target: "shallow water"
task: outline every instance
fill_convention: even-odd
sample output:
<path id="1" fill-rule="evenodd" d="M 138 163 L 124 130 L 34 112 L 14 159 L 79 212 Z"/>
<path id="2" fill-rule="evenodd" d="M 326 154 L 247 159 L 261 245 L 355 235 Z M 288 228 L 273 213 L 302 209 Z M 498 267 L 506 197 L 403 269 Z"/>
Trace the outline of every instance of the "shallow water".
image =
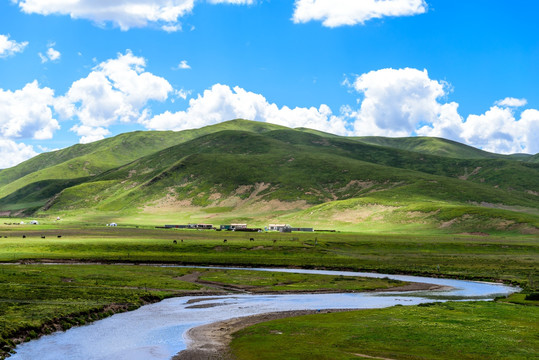
<path id="1" fill-rule="evenodd" d="M 499 284 L 409 276 L 376 274 L 354 272 L 287 269 L 255 269 L 261 271 L 275 271 L 317 274 L 375 277 L 386 277 L 398 280 L 429 283 L 452 287 L 453 289 L 444 291 L 389 293 L 302 294 L 296 295 L 242 295 L 206 297 L 185 297 L 168 299 L 158 303 L 144 306 L 134 311 L 115 315 L 88 325 L 53 334 L 18 346 L 11 359 L 16 360 L 56 360 L 60 359 L 73 360 L 151 360 L 168 359 L 186 348 L 187 341 L 184 337 L 187 330 L 200 325 L 233 318 L 277 311 L 296 310 L 338 309 L 347 308 L 353 309 L 380 308 L 398 305 L 413 305 L 421 303 L 454 298 L 489 299 L 517 291 L 517 288 Z M 209 308 L 193 308 L 193 305 L 204 305 L 211 304 Z M 205 300 L 193 304 L 187 303 L 191 300 L 205 298 Z"/>

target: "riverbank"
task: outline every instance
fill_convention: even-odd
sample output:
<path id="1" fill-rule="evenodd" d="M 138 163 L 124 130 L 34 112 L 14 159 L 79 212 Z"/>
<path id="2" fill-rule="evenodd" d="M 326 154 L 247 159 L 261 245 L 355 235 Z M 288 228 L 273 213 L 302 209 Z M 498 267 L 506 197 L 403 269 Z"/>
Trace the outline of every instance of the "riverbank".
<path id="1" fill-rule="evenodd" d="M 331 309 L 329 310 L 302 310 L 275 312 L 236 318 L 209 324 L 190 329 L 186 335 L 189 342 L 187 349 L 181 352 L 172 359 L 175 360 L 197 360 L 201 359 L 216 360 L 229 360 L 229 345 L 232 339 L 232 335 L 240 330 L 253 325 L 273 320 L 305 315 L 331 313 L 347 311 L 351 311 L 354 309 Z M 451 289 L 451 287 L 424 283 L 410 283 L 405 285 L 376 291 L 379 292 L 397 292 L 420 291 L 446 291 Z M 212 303 L 203 305 L 191 305 L 190 308 L 199 307 L 216 307 L 220 304 Z M 334 293 L 332 291 L 318 291 L 308 293 L 312 294 Z M 189 274 L 188 278 L 196 281 L 198 274 Z M 191 301 L 187 303 L 195 303 L 201 301 L 215 300 L 211 298 L 205 298 L 197 301 Z M 268 294 L 289 294 L 289 292 L 272 292 Z"/>
<path id="2" fill-rule="evenodd" d="M 238 331 L 250 326 L 268 321 L 287 318 L 320 313 L 332 313 L 337 312 L 350 311 L 350 309 L 333 309 L 331 310 L 304 310 L 275 312 L 237 318 L 227 320 L 209 324 L 190 329 L 186 335 L 189 341 L 188 348 L 175 356 L 172 360 L 198 360 L 202 359 L 209 360 L 231 360 L 229 345 L 232 340 L 232 335 Z"/>

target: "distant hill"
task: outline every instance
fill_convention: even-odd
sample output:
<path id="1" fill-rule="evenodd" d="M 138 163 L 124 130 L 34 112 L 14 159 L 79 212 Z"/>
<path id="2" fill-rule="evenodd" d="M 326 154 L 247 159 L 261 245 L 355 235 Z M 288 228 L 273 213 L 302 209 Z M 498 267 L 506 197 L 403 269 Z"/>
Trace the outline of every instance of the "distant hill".
<path id="1" fill-rule="evenodd" d="M 140 132 L 125 134 L 88 145 L 77 145 L 60 151 L 41 155 L 45 161 L 38 163 L 32 159 L 14 168 L 0 172 L 0 177 L 16 179 L 1 187 L 0 210 L 3 214 L 22 212 L 38 214 L 57 213 L 95 214 L 100 213 L 146 213 L 183 214 L 191 219 L 236 219 L 241 215 L 245 221 L 261 221 L 265 219 L 278 219 L 319 224 L 323 227 L 334 223 L 344 227 L 391 225 L 429 227 L 467 231 L 471 228 L 532 231 L 539 226 L 539 164 L 488 153 L 441 139 L 420 138 L 417 142 L 409 140 L 405 150 L 383 144 L 395 139 L 376 138 L 376 143 L 303 129 L 296 129 L 245 120 L 236 120 L 199 129 L 177 132 Z M 448 149 L 443 156 L 432 154 L 441 148 Z M 465 154 L 458 159 L 457 153 Z"/>
<path id="2" fill-rule="evenodd" d="M 508 155 L 504 155 L 487 152 L 476 148 L 453 141 L 441 138 L 431 137 L 410 137 L 398 138 L 376 137 L 355 137 L 359 141 L 370 144 L 417 152 L 421 153 L 463 159 L 504 159 L 525 160 L 532 156 L 525 154 Z"/>

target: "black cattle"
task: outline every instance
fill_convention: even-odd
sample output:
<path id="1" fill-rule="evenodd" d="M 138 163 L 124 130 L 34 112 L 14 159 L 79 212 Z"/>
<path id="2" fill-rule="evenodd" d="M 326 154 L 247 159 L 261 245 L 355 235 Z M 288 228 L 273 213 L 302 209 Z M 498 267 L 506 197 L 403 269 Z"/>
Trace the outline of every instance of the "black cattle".
<path id="1" fill-rule="evenodd" d="M 254 241 L 254 238 L 250 238 L 250 241 Z"/>
<path id="2" fill-rule="evenodd" d="M 177 244 L 177 240 L 173 240 L 173 244 Z"/>
<path id="3" fill-rule="evenodd" d="M 226 243 L 227 243 L 227 239 L 224 239 L 223 242 Z"/>

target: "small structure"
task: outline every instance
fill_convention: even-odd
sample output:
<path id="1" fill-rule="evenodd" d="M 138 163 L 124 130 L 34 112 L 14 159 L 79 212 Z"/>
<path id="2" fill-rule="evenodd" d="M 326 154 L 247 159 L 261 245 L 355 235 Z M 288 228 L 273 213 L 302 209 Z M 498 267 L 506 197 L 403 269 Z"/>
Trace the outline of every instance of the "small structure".
<path id="1" fill-rule="evenodd" d="M 266 228 L 267 230 L 272 231 L 286 232 L 287 233 L 295 231 L 296 232 L 300 231 L 301 232 L 312 232 L 315 230 L 312 228 L 307 228 L 293 227 L 288 224 L 271 224 L 270 223 L 269 228 Z"/>
<path id="2" fill-rule="evenodd" d="M 269 224 L 269 226 L 268 230 L 271 231 L 278 231 L 282 232 L 284 228 L 290 228 L 290 225 L 286 224 Z"/>
<path id="3" fill-rule="evenodd" d="M 239 231 L 247 229 L 247 224 L 230 224 L 228 225 L 220 225 L 220 230 L 233 231 Z"/>
<path id="4" fill-rule="evenodd" d="M 214 229 L 213 224 L 191 224 L 190 223 L 189 228 L 192 228 L 202 230 L 209 230 Z"/>
<path id="5" fill-rule="evenodd" d="M 189 227 L 189 225 L 165 225 L 164 228 L 168 229 L 170 228 L 185 229 Z"/>
<path id="6" fill-rule="evenodd" d="M 294 227 L 290 228 L 291 231 L 302 232 L 312 232 L 315 230 L 312 228 L 299 228 Z"/>

